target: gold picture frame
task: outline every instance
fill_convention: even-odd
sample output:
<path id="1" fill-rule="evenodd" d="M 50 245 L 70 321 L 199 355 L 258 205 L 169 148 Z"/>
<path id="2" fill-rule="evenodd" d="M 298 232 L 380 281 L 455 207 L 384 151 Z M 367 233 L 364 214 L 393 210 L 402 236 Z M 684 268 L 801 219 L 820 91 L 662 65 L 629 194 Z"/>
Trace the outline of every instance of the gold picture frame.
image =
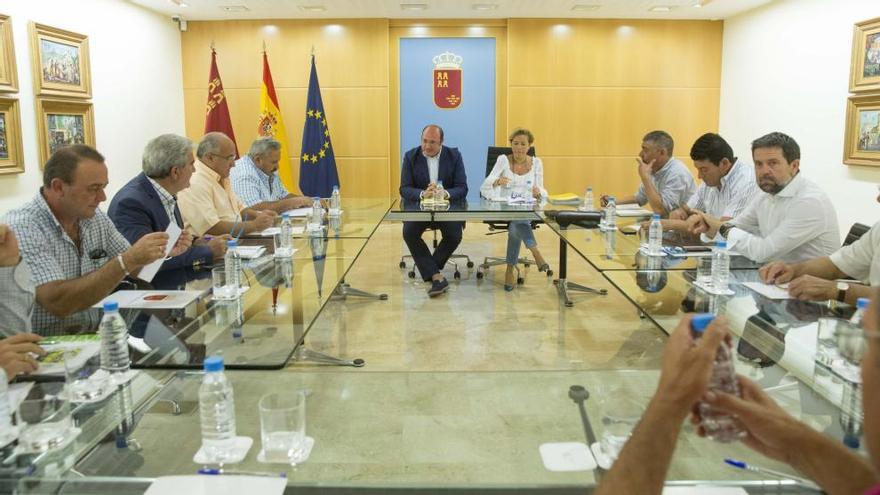
<path id="1" fill-rule="evenodd" d="M 18 99 L 0 97 L 0 175 L 20 173 L 24 172 L 24 161 L 22 147 L 21 126 L 20 122 L 19 103 Z"/>
<path id="2" fill-rule="evenodd" d="M 91 95 L 90 67 L 88 37 L 84 35 L 32 22 L 29 24 L 32 47 L 32 63 L 35 95 L 40 96 L 59 96 L 88 99 Z"/>
<path id="3" fill-rule="evenodd" d="M 12 31 L 11 18 L 6 15 L 0 14 L 0 92 L 18 92 L 18 85 L 17 72 L 13 42 Z"/>
<path id="4" fill-rule="evenodd" d="M 849 91 L 854 93 L 868 91 L 880 90 L 880 18 L 870 19 L 855 24 L 854 29 L 851 66 L 850 83 Z"/>
<path id="5" fill-rule="evenodd" d="M 855 96 L 848 97 L 847 104 L 844 151 L 844 164 L 857 165 L 880 166 L 880 94 L 873 95 Z"/>
<path id="6" fill-rule="evenodd" d="M 95 136 L 93 112 L 93 104 L 86 102 L 68 100 L 37 98 L 38 134 L 41 170 L 55 150 L 60 147 L 72 144 L 87 144 L 95 148 Z"/>

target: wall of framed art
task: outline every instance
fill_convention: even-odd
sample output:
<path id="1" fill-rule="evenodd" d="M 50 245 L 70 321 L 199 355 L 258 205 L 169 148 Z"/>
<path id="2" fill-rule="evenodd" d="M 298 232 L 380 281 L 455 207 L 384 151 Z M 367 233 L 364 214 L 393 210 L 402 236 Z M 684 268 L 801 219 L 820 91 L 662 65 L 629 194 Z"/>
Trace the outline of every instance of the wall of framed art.
<path id="1" fill-rule="evenodd" d="M 847 98 L 847 105 L 843 163 L 850 165 L 880 166 L 880 17 L 856 23 L 854 26 L 849 91 L 857 94 Z"/>
<path id="2" fill-rule="evenodd" d="M 801 172 L 820 184 L 834 202 L 842 235 L 855 222 L 873 225 L 880 217 L 876 185 L 880 180 L 880 167 L 844 166 L 842 152 L 845 140 L 854 25 L 878 15 L 877 0 L 852 0 L 834 3 L 831 9 L 827 0 L 778 0 L 725 20 L 723 38 L 722 71 L 719 133 L 731 143 L 737 156 L 751 163 L 750 144 L 755 138 L 772 131 L 782 131 L 794 137 L 801 147 Z"/>
<path id="3" fill-rule="evenodd" d="M 0 96 L 0 175 L 20 173 L 24 171 L 24 165 L 21 134 L 21 127 L 19 107 L 19 101 L 14 98 L 7 98 Z"/>
<path id="4" fill-rule="evenodd" d="M 17 93 L 4 92 L 0 80 L 0 115 L 3 99 L 17 99 L 21 144 L 17 152 L 24 170 L 5 167 L 0 148 L 0 215 L 32 198 L 42 184 L 42 166 L 53 147 L 60 143 L 84 141 L 95 146 L 107 159 L 110 183 L 106 190 L 109 198 L 132 177 L 141 171 L 141 155 L 148 138 L 167 132 L 184 133 L 180 34 L 177 25 L 168 18 L 132 3 L 113 0 L 91 0 L 85 3 L 50 0 L 29 0 L 20 2 L 7 2 L 0 9 L 0 14 L 8 17 L 13 44 L 10 57 L 17 65 Z M 4 18 L 0 16 L 0 41 L 3 37 Z M 3 58 L 0 73 L 1 81 L 5 62 Z"/>

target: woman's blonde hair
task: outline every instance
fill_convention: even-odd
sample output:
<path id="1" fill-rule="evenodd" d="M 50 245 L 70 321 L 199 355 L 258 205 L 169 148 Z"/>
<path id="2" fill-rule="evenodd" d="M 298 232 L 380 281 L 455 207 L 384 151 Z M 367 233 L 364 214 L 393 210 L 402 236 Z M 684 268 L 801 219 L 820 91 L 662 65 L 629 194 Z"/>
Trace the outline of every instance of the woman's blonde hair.
<path id="1" fill-rule="evenodd" d="M 515 128 L 512 132 L 509 137 L 509 142 L 512 142 L 516 137 L 521 135 L 526 136 L 529 144 L 531 145 L 534 141 L 534 137 L 532 133 L 528 129 L 524 128 Z"/>

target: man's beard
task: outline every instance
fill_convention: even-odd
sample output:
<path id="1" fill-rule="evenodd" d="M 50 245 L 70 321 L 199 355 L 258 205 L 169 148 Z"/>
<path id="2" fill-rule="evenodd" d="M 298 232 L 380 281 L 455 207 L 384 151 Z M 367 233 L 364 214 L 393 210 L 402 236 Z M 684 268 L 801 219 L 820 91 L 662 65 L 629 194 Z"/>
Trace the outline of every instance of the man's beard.
<path id="1" fill-rule="evenodd" d="M 758 185 L 761 190 L 771 195 L 775 195 L 782 191 L 787 185 L 790 181 L 790 180 L 784 184 L 780 184 L 775 182 L 765 181 L 759 181 Z"/>

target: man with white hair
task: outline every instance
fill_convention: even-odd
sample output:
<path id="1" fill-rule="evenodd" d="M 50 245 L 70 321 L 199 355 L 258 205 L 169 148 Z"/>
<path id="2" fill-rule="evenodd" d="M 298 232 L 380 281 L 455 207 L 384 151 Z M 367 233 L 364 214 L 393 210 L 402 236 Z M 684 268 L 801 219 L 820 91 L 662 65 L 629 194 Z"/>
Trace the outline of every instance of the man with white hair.
<path id="1" fill-rule="evenodd" d="M 149 141 L 144 150 L 142 161 L 143 172 L 139 174 L 117 192 L 110 204 L 108 214 L 119 232 L 132 244 L 150 232 L 165 232 L 172 220 L 182 229 L 184 224 L 177 202 L 177 194 L 188 187 L 194 171 L 193 143 L 188 139 L 174 134 L 164 134 Z M 192 267 L 199 264 L 210 265 L 225 254 L 225 238 L 220 237 L 209 240 L 201 239 L 195 241 L 191 248 L 179 255 L 166 260 L 160 268 L 160 272 L 169 270 Z M 189 239 L 191 234 L 184 232 L 180 235 L 185 239 Z"/>
<path id="2" fill-rule="evenodd" d="M 230 173 L 230 178 L 233 190 L 245 206 L 260 210 L 272 210 L 279 214 L 292 209 L 310 205 L 311 201 L 308 197 L 293 195 L 285 188 L 279 176 L 278 171 L 281 149 L 281 143 L 269 135 L 255 139 L 247 154 L 236 161 L 234 166 Z"/>

